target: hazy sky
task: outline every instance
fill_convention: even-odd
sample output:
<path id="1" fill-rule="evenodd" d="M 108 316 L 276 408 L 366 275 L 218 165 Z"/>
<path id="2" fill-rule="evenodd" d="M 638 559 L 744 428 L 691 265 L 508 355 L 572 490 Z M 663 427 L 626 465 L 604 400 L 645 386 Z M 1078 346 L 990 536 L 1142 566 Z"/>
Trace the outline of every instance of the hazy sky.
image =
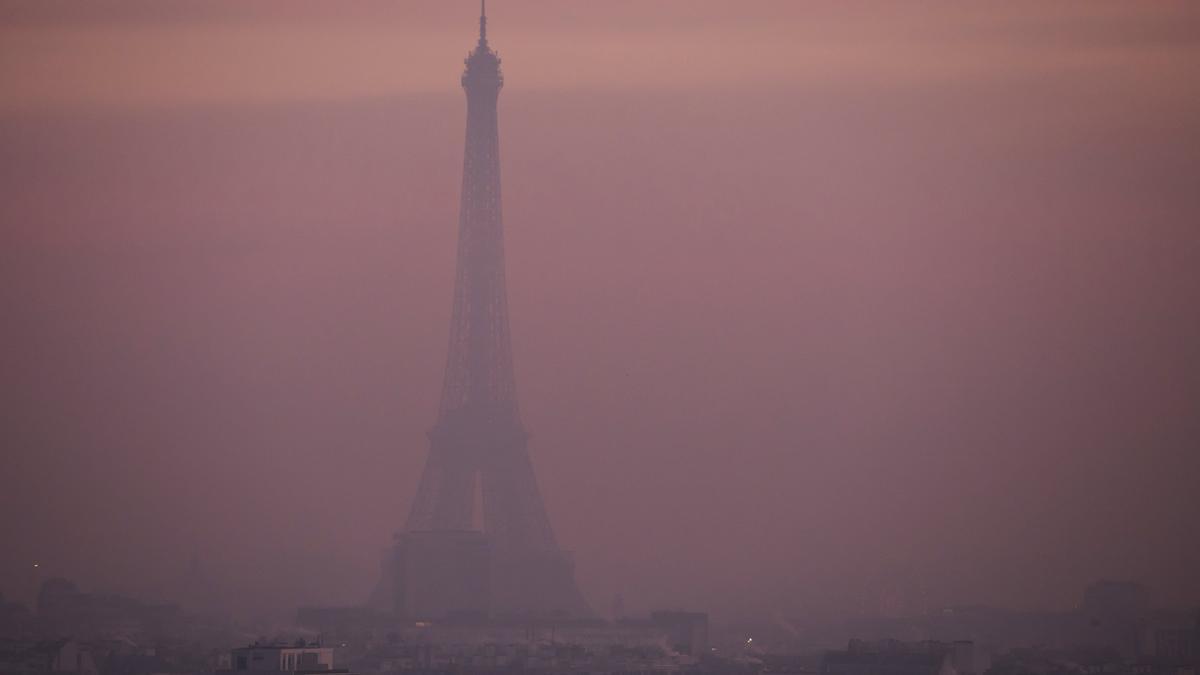
<path id="1" fill-rule="evenodd" d="M 869 609 L 896 586 L 946 602 L 1065 608 L 1096 577 L 1143 579 L 1163 603 L 1200 602 L 1197 478 L 1200 474 L 1200 10 L 1188 2 L 806 2 L 758 0 L 492 0 L 490 34 L 504 61 L 501 125 L 511 308 L 519 390 L 535 464 L 560 541 L 575 552 L 581 587 L 601 612 L 619 591 L 632 611 L 673 605 L 725 613 Z M 467 1 L 96 2 L 0 2 L 0 379 L 0 543 L 0 591 L 26 593 L 33 561 L 86 587 L 170 596 L 194 553 L 243 603 L 358 603 L 375 583 L 380 552 L 404 521 L 434 422 L 448 330 L 465 108 L 457 77 L 475 37 L 476 4 Z"/>

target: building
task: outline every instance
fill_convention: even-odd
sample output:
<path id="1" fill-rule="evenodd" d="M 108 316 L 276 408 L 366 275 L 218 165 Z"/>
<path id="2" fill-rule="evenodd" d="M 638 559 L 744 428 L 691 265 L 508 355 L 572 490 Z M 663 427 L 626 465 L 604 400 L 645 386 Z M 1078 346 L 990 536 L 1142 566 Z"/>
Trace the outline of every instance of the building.
<path id="1" fill-rule="evenodd" d="M 348 670 L 334 670 L 334 650 L 330 647 L 325 647 L 300 640 L 294 644 L 272 643 L 261 644 L 257 643 L 230 651 L 229 671 L 240 671 L 304 673 L 348 673 Z"/>
<path id="2" fill-rule="evenodd" d="M 859 640 L 851 640 L 846 650 L 827 652 L 821 664 L 821 675 L 981 675 L 988 667 L 977 661 L 973 642 L 968 641 L 946 642 L 925 641 L 921 642 L 904 642 L 893 640 L 870 642 Z"/>
<path id="3" fill-rule="evenodd" d="M 41 673 L 74 673 L 78 675 L 97 675 L 97 669 L 88 649 L 72 639 L 63 639 L 40 641 L 22 641 L 0 640 L 0 673 L 7 675 L 31 675 Z"/>
<path id="4" fill-rule="evenodd" d="M 37 616 L 44 634 L 55 636 L 70 636 L 82 641 L 118 635 L 129 637 L 141 636 L 151 632 L 169 633 L 181 631 L 185 618 L 178 606 L 171 604 L 148 604 L 135 599 L 118 595 L 87 593 L 81 591 L 73 582 L 60 578 L 52 578 L 43 583 L 38 595 Z"/>
<path id="5" fill-rule="evenodd" d="M 1146 588 L 1136 582 L 1103 580 L 1089 585 L 1084 592 L 1080 614 L 1083 624 L 1077 628 L 1074 643 L 1096 648 L 1114 649 L 1124 658 L 1134 658 L 1142 649 L 1139 644 L 1139 635 L 1150 614 L 1150 594 Z"/>
<path id="6" fill-rule="evenodd" d="M 675 652 L 697 658 L 709 654 L 708 623 L 708 614 L 701 612 L 671 611 L 655 611 L 651 613 L 650 622 L 664 632 L 671 648 Z"/>
<path id="7" fill-rule="evenodd" d="M 1157 618 L 1148 622 L 1143 628 L 1138 640 L 1142 658 L 1157 664 L 1181 666 L 1200 667 L 1200 610 L 1189 617 L 1171 616 Z"/>

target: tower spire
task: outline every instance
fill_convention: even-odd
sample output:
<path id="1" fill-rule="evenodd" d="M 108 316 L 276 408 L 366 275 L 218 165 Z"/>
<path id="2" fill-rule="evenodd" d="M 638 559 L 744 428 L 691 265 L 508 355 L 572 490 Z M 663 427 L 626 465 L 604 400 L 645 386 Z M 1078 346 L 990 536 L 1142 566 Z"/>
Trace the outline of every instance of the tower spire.
<path id="1" fill-rule="evenodd" d="M 480 36 L 479 41 L 481 45 L 487 45 L 487 28 L 486 5 L 486 0 L 481 0 L 480 31 Z"/>

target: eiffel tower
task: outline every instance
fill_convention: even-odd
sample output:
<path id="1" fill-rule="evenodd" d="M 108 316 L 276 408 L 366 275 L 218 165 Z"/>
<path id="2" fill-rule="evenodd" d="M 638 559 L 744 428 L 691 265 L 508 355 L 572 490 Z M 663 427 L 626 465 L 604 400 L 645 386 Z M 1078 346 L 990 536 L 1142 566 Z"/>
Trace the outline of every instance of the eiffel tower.
<path id="1" fill-rule="evenodd" d="M 519 416 L 510 338 L 503 243 L 497 104 L 503 81 L 498 54 L 488 44 L 485 0 L 481 0 L 478 43 L 466 60 L 461 82 L 467 97 L 468 111 L 458 234 L 457 267 L 448 353 L 437 421 L 429 433 L 430 449 L 408 520 L 390 561 L 393 607 L 408 618 L 435 618 L 452 614 L 589 616 L 591 612 L 576 585 L 572 559 L 556 542 L 527 449 L 528 437 Z"/>

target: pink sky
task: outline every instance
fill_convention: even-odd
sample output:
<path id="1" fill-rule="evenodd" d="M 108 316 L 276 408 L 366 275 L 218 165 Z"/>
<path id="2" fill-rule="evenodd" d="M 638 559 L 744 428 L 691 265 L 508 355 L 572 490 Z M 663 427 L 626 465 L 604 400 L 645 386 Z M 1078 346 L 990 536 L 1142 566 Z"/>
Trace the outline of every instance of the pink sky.
<path id="1" fill-rule="evenodd" d="M 868 607 L 888 583 L 927 588 L 938 601 L 1065 607 L 1096 577 L 1141 578 L 1166 602 L 1200 601 L 1196 520 L 1199 277 L 1200 13 L 1184 2 L 544 2 L 495 0 L 490 32 L 506 68 L 501 117 L 511 301 L 519 388 L 540 479 L 559 538 L 576 553 L 582 588 L 601 610 L 618 591 L 633 611 L 670 605 L 726 612 Z M 89 586 L 166 593 L 197 550 L 230 586 L 279 602 L 357 602 L 370 590 L 381 549 L 407 513 L 436 405 L 449 315 L 464 106 L 457 79 L 474 35 L 474 4 L 434 2 L 123 3 L 9 2 L 0 11 L 0 298 L 5 309 L 5 471 L 0 479 L 1 590 L 18 594 L 31 559 Z"/>

